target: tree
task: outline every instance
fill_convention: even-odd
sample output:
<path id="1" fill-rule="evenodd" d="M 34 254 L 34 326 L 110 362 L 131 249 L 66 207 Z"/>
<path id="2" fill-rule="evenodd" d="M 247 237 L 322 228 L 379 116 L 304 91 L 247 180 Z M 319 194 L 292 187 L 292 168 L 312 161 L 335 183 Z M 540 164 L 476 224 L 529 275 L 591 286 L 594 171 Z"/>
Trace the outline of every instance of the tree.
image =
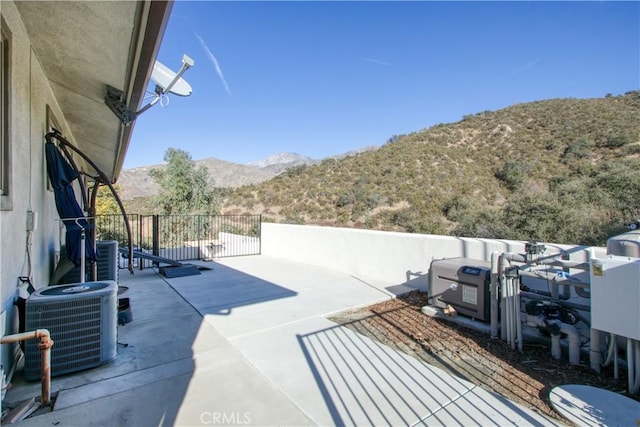
<path id="1" fill-rule="evenodd" d="M 531 171 L 531 166 L 524 161 L 516 160 L 507 160 L 504 164 L 502 168 L 495 173 L 495 177 L 501 181 L 509 190 L 516 191 L 524 182 Z"/>
<path id="2" fill-rule="evenodd" d="M 100 186 L 97 193 L 96 202 L 96 215 L 107 215 L 122 214 L 116 200 L 110 190 L 107 186 Z M 116 184 L 115 183 L 114 187 L 117 192 L 120 193 L 121 189 L 120 185 Z"/>
<path id="3" fill-rule="evenodd" d="M 196 166 L 189 153 L 183 150 L 169 147 L 163 156 L 167 167 L 152 169 L 149 175 L 158 183 L 161 188 L 160 194 L 155 198 L 157 205 L 163 214 L 217 214 L 220 206 L 219 201 L 214 190 L 214 184 L 207 169 L 202 165 Z"/>
<path id="4" fill-rule="evenodd" d="M 116 240 L 120 242 L 126 242 L 127 238 L 125 226 L 120 208 L 114 196 L 106 185 L 98 187 L 95 205 L 96 217 L 96 227 L 97 237 L 101 240 Z M 117 183 L 114 186 L 116 192 L 120 193 L 122 189 Z"/>

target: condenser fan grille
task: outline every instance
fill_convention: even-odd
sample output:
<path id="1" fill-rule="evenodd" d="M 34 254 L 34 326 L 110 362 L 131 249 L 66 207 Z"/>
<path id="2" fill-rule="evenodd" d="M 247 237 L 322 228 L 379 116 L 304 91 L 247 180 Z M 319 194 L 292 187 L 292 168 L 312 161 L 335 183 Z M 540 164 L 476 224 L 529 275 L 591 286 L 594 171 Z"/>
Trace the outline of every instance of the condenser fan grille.
<path id="1" fill-rule="evenodd" d="M 113 346 L 115 356 L 115 343 L 105 342 L 105 337 L 109 341 L 115 341 L 115 325 L 110 325 L 117 316 L 116 287 L 113 281 L 115 289 L 111 292 L 87 292 L 80 295 L 58 295 L 48 296 L 43 290 L 37 298 L 30 298 L 27 303 L 26 318 L 26 330 L 45 329 L 49 331 L 54 344 L 51 350 L 51 375 L 59 375 L 96 366 L 106 361 L 104 349 L 105 345 Z M 28 340 L 25 345 L 25 375 L 28 380 L 40 379 L 40 353 L 37 340 Z"/>

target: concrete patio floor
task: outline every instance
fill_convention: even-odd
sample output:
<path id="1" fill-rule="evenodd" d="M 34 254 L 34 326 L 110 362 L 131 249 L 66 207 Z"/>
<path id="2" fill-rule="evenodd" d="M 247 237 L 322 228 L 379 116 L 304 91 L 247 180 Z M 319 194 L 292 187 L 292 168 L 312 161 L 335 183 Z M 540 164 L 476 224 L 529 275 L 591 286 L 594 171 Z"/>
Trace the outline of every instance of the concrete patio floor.
<path id="1" fill-rule="evenodd" d="M 249 256 L 195 264 L 211 268 L 200 275 L 166 279 L 150 268 L 132 275 L 120 270 L 120 285 L 130 288 L 124 296 L 131 299 L 133 321 L 118 328 L 118 356 L 115 361 L 97 368 L 53 378 L 51 391 L 58 392 L 55 410 L 29 418 L 18 424 L 27 426 L 64 425 L 133 425 L 137 426 L 258 425 L 302 426 L 307 425 L 552 425 L 556 422 L 440 370 L 357 334 L 326 319 L 327 315 L 347 308 L 372 304 L 393 297 L 389 290 L 403 290 L 392 284 L 376 283 L 333 271 L 263 256 Z M 16 402 L 39 394 L 40 383 L 25 383 L 18 372 L 4 401 Z"/>

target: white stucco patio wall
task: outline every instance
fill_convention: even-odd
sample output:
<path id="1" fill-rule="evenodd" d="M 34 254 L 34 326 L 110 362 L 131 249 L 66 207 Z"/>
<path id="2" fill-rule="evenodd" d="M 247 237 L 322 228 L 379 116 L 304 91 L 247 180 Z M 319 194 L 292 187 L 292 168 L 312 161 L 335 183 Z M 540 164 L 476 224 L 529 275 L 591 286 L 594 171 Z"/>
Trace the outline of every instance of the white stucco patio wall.
<path id="1" fill-rule="evenodd" d="M 319 266 L 351 274 L 360 278 L 368 278 L 391 286 L 406 284 L 419 289 L 426 290 L 429 267 L 432 260 L 446 258 L 463 257 L 490 261 L 492 251 L 514 252 L 522 253 L 526 242 L 417 234 L 318 226 L 262 223 L 262 254 L 266 255 Z M 547 244 L 547 254 L 565 250 L 570 252 L 571 260 L 588 260 L 591 248 L 578 246 Z M 604 253 L 605 248 L 593 248 L 599 253 Z"/>

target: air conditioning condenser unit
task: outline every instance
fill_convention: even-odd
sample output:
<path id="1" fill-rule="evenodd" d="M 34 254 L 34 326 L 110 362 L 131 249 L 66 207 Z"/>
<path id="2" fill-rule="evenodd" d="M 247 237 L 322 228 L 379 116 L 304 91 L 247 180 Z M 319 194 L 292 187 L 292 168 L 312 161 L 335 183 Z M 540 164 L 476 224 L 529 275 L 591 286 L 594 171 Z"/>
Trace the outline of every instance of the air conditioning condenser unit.
<path id="1" fill-rule="evenodd" d="M 117 334 L 118 286 L 113 280 L 50 286 L 37 290 L 26 301 L 26 330 L 45 329 L 49 331 L 54 344 L 51 350 L 51 375 L 55 376 L 95 367 L 115 359 L 117 347 Z M 36 340 L 27 340 L 25 344 L 25 376 L 27 380 L 40 380 L 41 357 Z"/>

